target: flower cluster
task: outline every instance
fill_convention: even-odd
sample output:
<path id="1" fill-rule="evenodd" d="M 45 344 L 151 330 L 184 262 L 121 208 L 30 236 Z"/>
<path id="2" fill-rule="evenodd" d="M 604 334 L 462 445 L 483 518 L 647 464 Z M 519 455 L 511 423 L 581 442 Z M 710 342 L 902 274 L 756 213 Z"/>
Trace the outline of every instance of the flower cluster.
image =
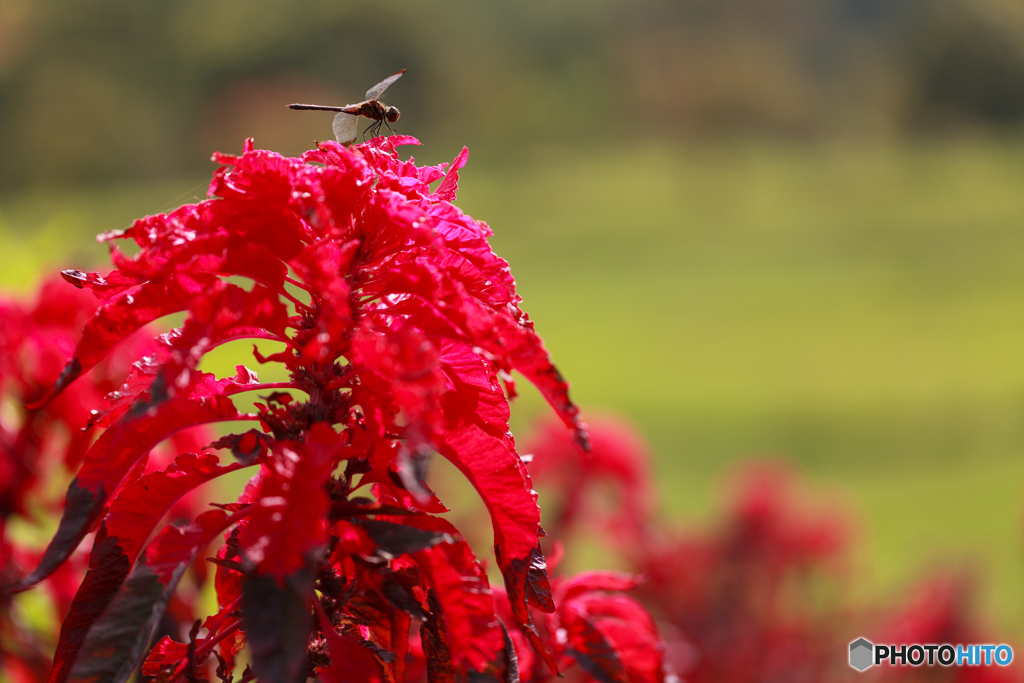
<path id="1" fill-rule="evenodd" d="M 522 309 L 508 267 L 488 247 L 489 228 L 452 206 L 466 150 L 449 165 L 421 167 L 400 159 L 394 148 L 417 141 L 396 135 L 349 148 L 328 141 L 297 159 L 246 146 L 241 156 L 219 155 L 209 200 L 136 221 L 129 229 L 100 236 L 110 243 L 114 269 L 107 274 L 64 271 L 64 279 L 100 299 L 58 379 L 44 377 L 22 396 L 40 416 L 65 404 L 94 405 L 83 436 L 73 435 L 67 463 L 78 472 L 68 487 L 59 528 L 33 570 L 7 586 L 7 596 L 33 587 L 61 570 L 93 530 L 87 571 L 63 620 L 49 681 L 127 681 L 137 669 L 163 682 L 218 679 L 291 683 L 315 676 L 325 681 L 409 683 L 487 678 L 506 682 L 545 679 L 574 664 L 601 683 L 657 683 L 663 679 L 662 648 L 650 616 L 623 592 L 636 584 L 629 576 L 598 572 L 549 582 L 536 495 L 507 423 L 515 369 L 543 393 L 578 449 L 587 449 L 587 437 L 562 378 Z M 489 511 L 502 587 L 497 589 L 458 530 L 438 514 L 448 511 L 425 481 L 427 460 L 436 453 L 451 461 L 475 488 Z M 214 566 L 218 612 L 151 646 L 191 567 Z M 243 468 L 255 470 L 238 499 L 190 515 L 185 524 L 160 524 L 202 485 Z M 217 377 L 200 367 L 210 350 L 238 340 L 254 340 L 256 361 L 283 368 L 284 381 L 261 382 L 256 371 L 239 364 L 233 377 Z M 97 401 L 71 394 L 96 385 L 101 366 L 125 355 L 135 360 L 121 386 Z M 170 439 L 218 424 L 222 434 L 159 461 L 153 453 Z M 183 314 L 183 324 L 142 344 L 145 326 L 171 314 Z M 132 256 L 115 245 L 129 239 L 139 248 Z M 235 666 L 242 649 L 252 668 Z"/>

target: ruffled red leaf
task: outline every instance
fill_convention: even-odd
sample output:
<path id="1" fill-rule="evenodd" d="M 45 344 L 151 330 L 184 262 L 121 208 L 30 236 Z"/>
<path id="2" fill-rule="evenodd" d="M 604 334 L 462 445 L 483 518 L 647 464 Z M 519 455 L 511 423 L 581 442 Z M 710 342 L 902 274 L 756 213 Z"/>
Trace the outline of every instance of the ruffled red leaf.
<path id="1" fill-rule="evenodd" d="M 562 623 L 567 633 L 569 652 L 588 672 L 603 683 L 660 683 L 664 676 L 663 655 L 656 629 L 650 616 L 641 605 L 627 596 L 617 595 L 600 595 L 576 600 L 562 611 Z"/>
<path id="2" fill-rule="evenodd" d="M 213 652 L 217 645 L 239 632 L 242 623 L 237 604 L 232 604 L 202 622 L 202 627 L 208 631 L 203 638 L 198 638 L 199 622 L 195 622 L 189 634 L 189 643 L 179 643 L 166 636 L 153 646 L 142 668 L 143 676 L 155 676 L 163 683 L 173 683 L 180 680 L 194 681 L 199 678 L 199 668 Z"/>
<path id="3" fill-rule="evenodd" d="M 267 462 L 258 504 L 239 539 L 243 556 L 257 566 L 257 571 L 282 579 L 305 567 L 310 553 L 321 546 L 326 539 L 327 494 L 324 487 L 341 444 L 338 434 L 325 423 L 317 423 L 311 428 L 305 443 L 277 442 Z"/>
<path id="4" fill-rule="evenodd" d="M 664 653 L 653 617 L 634 599 L 620 592 L 638 586 L 640 580 L 629 575 L 610 571 L 589 571 L 558 583 L 554 594 L 558 606 L 551 629 L 565 629 L 564 651 L 600 683 L 661 683 L 664 678 Z"/>
<path id="5" fill-rule="evenodd" d="M 462 151 L 456 157 L 448 169 L 444 179 L 430 198 L 435 201 L 454 201 L 458 187 L 458 170 L 464 167 L 468 160 L 468 148 L 464 147 Z"/>

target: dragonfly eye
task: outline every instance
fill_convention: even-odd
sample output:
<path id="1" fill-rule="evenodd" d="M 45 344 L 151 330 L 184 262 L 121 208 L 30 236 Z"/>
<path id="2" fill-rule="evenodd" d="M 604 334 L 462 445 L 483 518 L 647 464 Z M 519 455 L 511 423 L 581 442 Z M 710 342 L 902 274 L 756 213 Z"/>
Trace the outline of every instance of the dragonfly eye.
<path id="1" fill-rule="evenodd" d="M 400 116 L 400 112 L 396 107 L 392 106 L 388 106 L 385 113 L 386 118 L 388 122 L 392 123 L 398 120 Z"/>

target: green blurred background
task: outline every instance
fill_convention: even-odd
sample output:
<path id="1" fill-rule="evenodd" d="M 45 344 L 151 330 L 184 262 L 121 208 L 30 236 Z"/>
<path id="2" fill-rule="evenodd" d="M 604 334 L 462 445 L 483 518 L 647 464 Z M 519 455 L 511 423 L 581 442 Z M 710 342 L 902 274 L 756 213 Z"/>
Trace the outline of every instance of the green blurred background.
<path id="1" fill-rule="evenodd" d="M 460 206 L 495 228 L 495 249 L 509 260 L 531 314 L 584 408 L 623 412 L 643 428 L 656 453 L 657 474 L 668 511 L 695 526 L 714 513 L 718 478 L 745 457 L 767 455 L 795 461 L 821 494 L 862 521 L 857 538 L 858 587 L 874 598 L 896 595 L 921 572 L 968 563 L 981 575 L 987 604 L 1008 632 L 1024 635 L 1024 174 L 1024 5 L 1018 0 L 530 0 L 518 3 L 294 0 L 0 0 L 0 285 L 26 292 L 47 269 L 98 265 L 105 256 L 90 236 L 203 196 L 213 150 L 240 151 L 243 139 L 293 155 L 330 135 L 330 115 L 288 111 L 289 101 L 345 104 L 398 67 L 410 70 L 383 98 L 404 111 L 398 129 L 425 141 L 416 158 L 433 163 L 450 160 L 465 143 L 472 153 L 461 184 Z M 529 391 L 515 409 L 517 434 L 543 407 Z"/>

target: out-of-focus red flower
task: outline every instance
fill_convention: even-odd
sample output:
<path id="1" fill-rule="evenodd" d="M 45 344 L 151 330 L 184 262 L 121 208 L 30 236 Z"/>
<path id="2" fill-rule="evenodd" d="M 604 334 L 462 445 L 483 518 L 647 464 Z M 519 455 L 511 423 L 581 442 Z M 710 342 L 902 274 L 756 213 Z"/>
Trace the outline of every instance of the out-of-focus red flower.
<path id="1" fill-rule="evenodd" d="M 653 618 L 639 602 L 628 595 L 642 580 L 636 576 L 610 571 L 586 571 L 573 576 L 556 578 L 553 583 L 553 599 L 557 609 L 549 614 L 535 613 L 537 627 L 545 646 L 556 657 L 560 671 L 567 671 L 570 680 L 625 683 L 648 683 L 673 679 L 666 665 L 664 648 Z M 551 670 L 544 665 L 530 641 L 518 628 L 509 628 L 509 643 L 517 656 L 519 679 L 525 682 L 549 681 L 553 678 Z M 497 587 L 495 593 L 499 615 L 505 618 L 511 614 L 506 594 Z"/>
<path id="2" fill-rule="evenodd" d="M 835 615 L 816 609 L 811 577 L 829 578 L 829 561 L 838 560 L 847 548 L 844 521 L 829 511 L 807 509 L 789 471 L 776 465 L 758 464 L 741 472 L 724 518 L 713 532 L 703 534 L 668 532 L 629 549 L 627 554 L 647 579 L 637 592 L 659 617 L 673 625 L 667 643 L 671 658 L 681 676 L 690 681 L 711 681 L 822 680 L 834 668 L 843 635 L 835 633 Z"/>
<path id="3" fill-rule="evenodd" d="M 590 426 L 592 453 L 584 453 L 549 424 L 542 424 L 528 443 L 535 457 L 529 467 L 541 486 L 549 487 L 561 509 L 562 525 L 548 525 L 556 539 L 587 526 L 605 541 L 606 548 L 642 579 L 632 592 L 652 611 L 664 640 L 664 660 L 683 680 L 694 683 L 756 683 L 772 681 L 846 681 L 857 675 L 845 662 L 847 645 L 853 638 L 867 634 L 876 642 L 908 643 L 987 642 L 969 618 L 968 584 L 947 581 L 926 584 L 919 598 L 896 610 L 880 609 L 881 618 L 863 609 L 853 610 L 842 602 L 850 524 L 833 508 L 810 504 L 792 469 L 779 463 L 750 463 L 734 475 L 723 515 L 706 531 L 680 531 L 657 515 L 657 502 L 647 477 L 648 458 L 642 441 L 623 421 L 598 421 Z M 902 680 L 1017 680 L 1014 671 L 996 668 L 881 668 L 867 675 Z M 569 648 L 574 638 L 584 644 L 584 631 L 563 626 L 572 622 L 573 601 L 565 593 L 575 580 L 556 580 L 555 598 L 560 608 L 544 620 L 544 632 L 564 630 L 558 646 Z M 594 489 L 610 487 L 616 492 L 600 510 L 593 505 Z M 601 613 L 606 604 L 624 605 L 625 596 L 615 595 L 599 609 L 584 608 L 588 614 Z M 623 619 L 634 638 L 640 618 Z M 512 634 L 518 651 L 522 641 Z M 614 590 L 628 588 L 622 582 Z"/>
<path id="4" fill-rule="evenodd" d="M 965 573 L 946 573 L 928 578 L 912 589 L 901 602 L 885 612 L 871 631 L 877 642 L 895 644 L 929 643 L 959 645 L 1002 643 L 978 618 L 974 603 L 977 594 L 975 582 Z M 1008 683 L 1021 680 L 1020 666 L 1016 661 L 1008 668 L 997 666 L 917 667 L 885 664 L 878 669 L 881 679 L 888 681 L 914 681 L 939 680 L 954 683 Z"/>
<path id="5" fill-rule="evenodd" d="M 555 535 L 567 535 L 579 520 L 617 537 L 630 537 L 635 543 L 640 541 L 636 534 L 645 534 L 656 507 L 656 492 L 650 478 L 651 464 L 647 446 L 634 427 L 620 419 L 609 417 L 598 420 L 599 429 L 589 431 L 591 449 L 585 451 L 558 423 L 547 421 L 540 423 L 526 444 L 525 450 L 532 455 L 529 468 L 533 475 L 557 492 L 556 502 L 559 506 L 552 522 L 548 522 L 548 530 Z M 594 498 L 603 489 L 610 489 L 612 497 Z"/>

